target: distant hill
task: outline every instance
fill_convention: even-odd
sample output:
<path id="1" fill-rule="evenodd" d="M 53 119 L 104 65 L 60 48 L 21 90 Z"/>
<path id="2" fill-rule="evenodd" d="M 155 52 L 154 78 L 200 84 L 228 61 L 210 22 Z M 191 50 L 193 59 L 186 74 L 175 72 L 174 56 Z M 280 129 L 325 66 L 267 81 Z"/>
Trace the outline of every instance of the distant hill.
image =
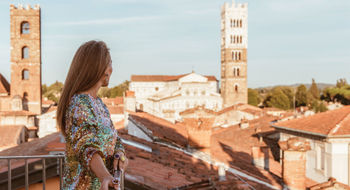
<path id="1" fill-rule="evenodd" d="M 262 87 L 254 88 L 258 90 L 264 89 L 269 90 L 275 87 L 280 86 L 285 86 L 289 87 L 296 88 L 303 83 L 295 83 L 297 84 L 285 85 L 278 85 L 270 86 Z M 336 85 L 334 84 L 320 83 L 316 83 L 319 90 L 320 88 L 321 92 L 323 89 L 330 87 L 334 87 Z M 309 89 L 311 85 L 311 83 L 307 84 L 303 84 Z"/>

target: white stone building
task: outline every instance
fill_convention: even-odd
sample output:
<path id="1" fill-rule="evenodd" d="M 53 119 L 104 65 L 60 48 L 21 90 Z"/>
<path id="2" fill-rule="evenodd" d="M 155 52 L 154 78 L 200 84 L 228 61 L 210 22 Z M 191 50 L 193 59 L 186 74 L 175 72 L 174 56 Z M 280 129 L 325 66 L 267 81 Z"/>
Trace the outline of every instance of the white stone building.
<path id="1" fill-rule="evenodd" d="M 331 177 L 336 178 L 337 181 L 349 185 L 350 183 L 350 106 L 345 106 L 342 108 L 325 112 L 302 118 L 276 123 L 272 125 L 275 128 L 280 132 L 280 141 L 285 141 L 292 137 L 298 137 L 310 142 L 311 149 L 306 154 L 306 176 L 315 181 L 320 183 L 325 182 Z"/>
<path id="2" fill-rule="evenodd" d="M 208 109 L 216 111 L 220 110 L 222 107 L 222 99 L 218 91 L 218 80 L 213 76 L 204 76 L 193 72 L 188 74 L 171 76 L 167 75 L 132 75 L 129 90 L 130 90 L 135 92 L 136 104 L 137 109 L 141 110 L 172 121 L 179 117 L 179 112 L 198 106 L 203 106 Z"/>

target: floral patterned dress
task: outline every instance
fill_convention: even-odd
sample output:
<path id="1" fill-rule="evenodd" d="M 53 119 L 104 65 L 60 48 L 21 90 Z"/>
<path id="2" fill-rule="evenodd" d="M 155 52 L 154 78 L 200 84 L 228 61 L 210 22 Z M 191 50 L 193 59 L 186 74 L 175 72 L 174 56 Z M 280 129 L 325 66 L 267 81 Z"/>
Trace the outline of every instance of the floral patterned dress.
<path id="1" fill-rule="evenodd" d="M 111 172 L 113 167 L 113 156 L 119 151 L 124 152 L 124 149 L 111 120 L 109 112 L 106 106 L 100 98 L 94 98 L 93 96 L 86 94 L 75 94 L 71 99 L 65 115 L 66 123 L 66 139 L 65 165 L 63 177 L 63 189 L 99 189 L 101 184 L 99 180 L 90 168 L 89 165 L 92 158 L 93 154 L 98 153 L 102 158 L 108 170 Z"/>

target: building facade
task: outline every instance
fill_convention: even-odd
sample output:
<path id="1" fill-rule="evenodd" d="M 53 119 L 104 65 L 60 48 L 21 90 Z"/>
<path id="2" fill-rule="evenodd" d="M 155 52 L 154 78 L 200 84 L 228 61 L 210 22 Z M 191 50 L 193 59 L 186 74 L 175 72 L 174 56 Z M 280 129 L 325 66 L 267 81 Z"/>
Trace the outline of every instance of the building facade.
<path id="1" fill-rule="evenodd" d="M 248 4 L 246 3 L 242 4 L 238 3 L 236 5 L 233 0 L 232 5 L 225 3 L 222 8 L 221 15 L 221 95 L 223 99 L 223 107 L 227 107 L 239 103 L 248 103 L 247 74 L 247 58 L 248 36 Z"/>
<path id="2" fill-rule="evenodd" d="M 336 178 L 339 182 L 350 185 L 350 122 L 350 106 L 345 106 L 336 110 L 332 110 L 306 117 L 275 123 L 271 125 L 280 133 L 280 141 L 286 141 L 292 138 L 297 137 L 308 142 L 310 145 L 310 150 L 306 152 L 306 177 L 320 183 L 325 182 L 331 177 Z"/>
<path id="3" fill-rule="evenodd" d="M 131 82 L 129 88 L 130 90 L 135 92 L 136 104 L 137 109 L 150 113 L 159 117 L 165 118 L 169 120 L 174 120 L 179 116 L 179 112 L 198 106 L 204 106 L 205 108 L 217 111 L 222 108 L 222 99 L 218 91 L 218 80 L 213 76 L 204 76 L 194 73 L 188 73 L 190 74 L 172 76 L 166 75 L 133 75 L 131 78 Z"/>

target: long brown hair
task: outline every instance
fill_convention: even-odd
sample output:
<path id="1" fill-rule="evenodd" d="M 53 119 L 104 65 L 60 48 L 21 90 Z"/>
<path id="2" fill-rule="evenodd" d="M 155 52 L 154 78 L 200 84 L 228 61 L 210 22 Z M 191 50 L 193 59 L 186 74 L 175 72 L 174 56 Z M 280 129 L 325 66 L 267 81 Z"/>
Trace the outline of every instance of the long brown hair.
<path id="1" fill-rule="evenodd" d="M 71 97 L 76 93 L 82 92 L 87 90 L 91 88 L 98 83 L 99 80 L 103 77 L 104 73 L 108 66 L 111 59 L 108 47 L 106 45 L 103 41 L 96 41 L 92 40 L 82 44 L 76 52 L 71 63 L 71 65 L 65 81 L 64 85 L 59 101 L 57 111 L 57 122 L 60 129 L 63 135 L 66 136 L 65 127 L 65 117 L 66 111 L 70 102 Z"/>

